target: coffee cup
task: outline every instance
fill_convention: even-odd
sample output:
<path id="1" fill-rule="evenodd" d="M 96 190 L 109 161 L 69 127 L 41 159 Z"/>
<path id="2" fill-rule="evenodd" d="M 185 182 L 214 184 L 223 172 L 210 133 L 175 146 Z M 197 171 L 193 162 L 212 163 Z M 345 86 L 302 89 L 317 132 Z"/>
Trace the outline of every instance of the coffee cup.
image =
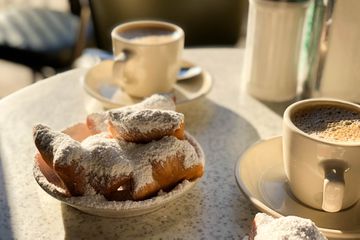
<path id="1" fill-rule="evenodd" d="M 176 81 L 177 74 L 180 68 L 181 56 L 184 45 L 184 31 L 179 27 L 170 23 L 158 21 L 134 21 L 119 25 L 113 29 L 111 34 L 112 39 L 114 59 L 113 74 L 114 81 L 128 94 L 135 97 L 147 97 L 155 93 L 167 93 L 172 90 Z"/>
<path id="2" fill-rule="evenodd" d="M 360 188 L 358 184 L 360 181 L 360 106 L 349 102 L 332 99 L 320 99 L 301 100 L 289 106 L 284 112 L 283 129 L 283 154 L 285 171 L 291 191 L 298 200 L 308 206 L 330 212 L 336 212 L 350 207 L 358 201 L 360 196 Z"/>

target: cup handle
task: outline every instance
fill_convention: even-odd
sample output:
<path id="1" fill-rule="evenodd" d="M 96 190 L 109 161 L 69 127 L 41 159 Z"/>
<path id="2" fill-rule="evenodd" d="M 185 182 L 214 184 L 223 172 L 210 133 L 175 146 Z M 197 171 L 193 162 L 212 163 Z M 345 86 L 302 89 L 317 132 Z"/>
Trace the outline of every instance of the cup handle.
<path id="1" fill-rule="evenodd" d="M 116 82 L 121 85 L 122 83 L 126 83 L 127 80 L 122 78 L 118 79 L 120 78 L 118 77 L 123 75 L 123 64 L 129 59 L 131 55 L 131 51 L 126 49 L 124 49 L 118 54 L 114 57 L 113 71 L 113 75 Z"/>
<path id="2" fill-rule="evenodd" d="M 322 209 L 327 212 L 337 212 L 341 210 L 342 208 L 343 201 L 344 197 L 345 185 L 344 175 L 345 169 L 341 167 L 325 167 L 325 173 L 323 187 L 323 194 Z"/>

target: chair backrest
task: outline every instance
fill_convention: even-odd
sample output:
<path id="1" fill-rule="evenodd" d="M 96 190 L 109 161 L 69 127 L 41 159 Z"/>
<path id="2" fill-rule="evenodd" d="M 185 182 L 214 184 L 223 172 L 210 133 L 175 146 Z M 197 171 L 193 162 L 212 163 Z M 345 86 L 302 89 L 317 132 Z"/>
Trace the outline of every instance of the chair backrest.
<path id="1" fill-rule="evenodd" d="M 240 2 L 244 0 L 180 0 L 176 1 L 166 0 L 90 0 L 90 5 L 97 47 L 106 50 L 111 50 L 111 40 L 110 33 L 114 26 L 128 21 L 149 19 L 154 20 L 162 20 L 174 23 L 182 27 L 185 32 L 185 46 L 215 46 L 234 45 L 238 40 L 240 34 L 241 22 L 241 7 L 243 6 Z"/>

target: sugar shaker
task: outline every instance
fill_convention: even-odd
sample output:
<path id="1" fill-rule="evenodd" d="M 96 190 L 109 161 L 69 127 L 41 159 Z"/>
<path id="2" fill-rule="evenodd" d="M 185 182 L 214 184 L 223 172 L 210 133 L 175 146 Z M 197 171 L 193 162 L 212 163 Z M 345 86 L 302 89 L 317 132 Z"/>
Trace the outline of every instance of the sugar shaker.
<path id="1" fill-rule="evenodd" d="M 247 84 L 247 91 L 253 96 L 261 100 L 268 101 L 278 102 L 291 100 L 296 96 L 298 67 L 300 50 L 303 32 L 303 27 L 307 8 L 309 4 L 309 0 L 249 0 L 249 13 L 247 31 L 244 68 L 243 69 L 243 77 Z"/>
<path id="2" fill-rule="evenodd" d="M 330 97 L 360 103 L 360 50 L 359 46 L 360 34 L 360 0 L 329 0 L 325 1 L 321 0 L 315 0 L 309 9 L 312 14 L 307 18 L 311 24 L 306 24 L 309 33 L 305 42 L 302 53 L 305 57 L 301 59 L 300 65 L 303 66 L 301 72 L 301 80 L 304 80 L 304 97 Z"/>

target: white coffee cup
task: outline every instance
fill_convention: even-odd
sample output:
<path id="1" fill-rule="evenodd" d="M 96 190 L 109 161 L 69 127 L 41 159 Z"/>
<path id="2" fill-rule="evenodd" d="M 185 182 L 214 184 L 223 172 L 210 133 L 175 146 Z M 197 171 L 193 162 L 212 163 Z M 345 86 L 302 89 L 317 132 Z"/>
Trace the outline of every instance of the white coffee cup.
<path id="1" fill-rule="evenodd" d="M 166 93 L 172 90 L 176 81 L 177 74 L 180 68 L 181 56 L 184 45 L 184 33 L 182 29 L 176 25 L 165 22 L 157 21 L 135 21 L 119 25 L 112 30 L 113 53 L 115 58 L 113 70 L 114 81 L 128 94 L 135 97 L 146 97 L 156 93 Z"/>
<path id="2" fill-rule="evenodd" d="M 356 130 L 358 137 L 360 137 L 360 106 L 348 102 L 331 99 L 310 99 L 297 102 L 289 106 L 284 113 L 283 126 L 283 152 L 285 172 L 287 177 L 290 188 L 295 197 L 306 205 L 329 212 L 336 212 L 354 205 L 359 200 L 360 194 L 360 139 L 354 137 L 356 134 L 352 127 Z M 339 126 L 340 119 L 353 119 L 343 121 L 344 125 Z M 330 117 L 334 112 L 336 114 Z"/>

